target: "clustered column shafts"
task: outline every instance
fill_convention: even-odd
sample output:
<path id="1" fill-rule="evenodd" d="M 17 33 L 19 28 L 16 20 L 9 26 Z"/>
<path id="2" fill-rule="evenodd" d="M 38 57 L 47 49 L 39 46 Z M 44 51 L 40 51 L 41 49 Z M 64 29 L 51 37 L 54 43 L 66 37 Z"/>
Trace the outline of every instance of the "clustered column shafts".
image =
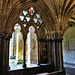
<path id="1" fill-rule="evenodd" d="M 0 45 L 1 49 L 0 53 L 1 53 L 0 55 L 1 59 L 0 57 L 1 62 L 0 60 L 0 65 L 1 71 L 8 70 L 10 69 L 9 64 L 9 43 L 10 37 L 6 35 L 2 34 L 1 36 L 0 34 L 0 39 L 1 47 Z"/>
<path id="2" fill-rule="evenodd" d="M 49 50 L 49 56 L 48 56 L 48 59 L 49 59 L 49 64 L 54 64 L 54 65 L 56 69 L 63 68 L 63 52 L 62 52 L 62 38 L 58 38 L 56 39 L 56 38 L 52 39 L 51 38 L 50 39 L 45 39 L 46 42 L 47 42 L 47 45 L 49 46 L 47 49 Z M 4 67 L 5 68 L 6 67 L 6 70 L 9 70 L 11 68 L 9 67 L 9 41 L 10 41 L 10 37 L 9 36 L 6 36 L 6 37 L 5 36 L 0 38 L 0 42 L 1 42 L 1 44 L 4 44 L 2 46 L 0 46 L 1 49 L 3 49 L 4 53 L 2 51 L 0 51 L 0 55 L 1 55 L 0 60 L 1 60 L 0 62 L 0 67 L 2 67 L 3 68 Z M 23 68 L 26 68 L 26 50 L 25 50 L 25 46 L 26 46 L 26 37 L 24 37 L 24 51 L 23 51 Z M 38 47 L 39 47 L 39 50 L 38 50 L 38 64 L 40 64 L 40 47 L 39 46 L 41 42 L 38 40 Z M 2 47 L 4 46 L 5 48 Z M 6 57 L 4 58 L 4 56 Z M 5 37 L 5 38 L 4 37 Z M 47 41 L 46 41 L 47 40 Z M 1 59 L 2 59 L 2 60 Z M 4 62 L 5 61 L 5 62 Z M 3 62 L 4 62 L 4 63 Z"/>
<path id="3" fill-rule="evenodd" d="M 53 64 L 55 66 L 55 70 L 57 70 L 61 68 L 63 68 L 63 60 L 62 47 L 62 38 L 49 38 L 51 39 L 46 39 L 47 41 L 47 46 L 48 54 L 47 52 L 48 56 L 48 64 Z M 41 51 L 44 52 L 40 49 L 41 47 L 41 43 L 40 45 L 41 42 L 39 40 L 39 46 L 40 44 L 39 50 L 40 48 L 39 53 L 39 61 L 37 62 L 40 62 L 40 59 L 41 55 L 40 57 Z M 56 36 L 57 36 L 57 35 L 56 34 Z M 45 39 L 44 38 L 44 40 L 45 40 Z"/>
<path id="4" fill-rule="evenodd" d="M 50 36 L 52 36 L 48 38 L 49 42 L 48 40 L 49 44 L 50 48 L 49 46 L 49 53 L 50 51 L 49 55 L 50 54 L 48 58 L 49 58 L 49 63 L 53 64 L 55 68 L 55 70 L 62 69 L 63 69 L 63 57 L 62 44 L 62 40 L 63 40 L 61 36 L 60 34 L 59 36 L 59 32 L 54 31 L 50 33 Z"/>
<path id="5" fill-rule="evenodd" d="M 7 51 L 6 55 L 7 63 L 6 61 L 7 70 L 11 69 L 10 68 L 9 63 L 9 45 L 10 37 L 6 37 L 6 39 L 7 49 L 6 53 Z"/>
<path id="6" fill-rule="evenodd" d="M 62 47 L 62 39 L 58 38 L 59 39 L 55 39 L 55 42 L 53 39 L 54 45 L 53 43 L 54 48 L 53 50 L 54 52 L 53 56 L 54 54 L 54 64 L 57 70 L 58 69 L 63 68 L 63 60 Z"/>
<path id="7" fill-rule="evenodd" d="M 64 39 L 60 39 L 59 41 L 59 45 L 60 53 L 60 68 L 63 68 L 63 56 L 62 45 L 62 40 Z"/>

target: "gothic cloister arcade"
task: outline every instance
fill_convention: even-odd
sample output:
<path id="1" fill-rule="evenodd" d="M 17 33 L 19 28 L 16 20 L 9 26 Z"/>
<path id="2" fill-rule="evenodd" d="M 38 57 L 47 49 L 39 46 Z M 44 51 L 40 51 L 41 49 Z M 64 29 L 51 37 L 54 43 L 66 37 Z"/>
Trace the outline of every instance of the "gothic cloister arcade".
<path id="1" fill-rule="evenodd" d="M 1 0 L 0 3 L 0 71 L 1 75 L 37 75 L 37 74 L 46 72 L 47 74 L 45 75 L 66 75 L 64 66 L 63 62 L 67 61 L 68 59 L 68 58 L 64 58 L 63 60 L 63 54 L 65 56 L 63 53 L 66 47 L 68 41 L 65 39 L 68 39 L 70 43 L 69 44 L 69 48 L 74 48 L 74 40 L 73 39 L 69 40 L 69 37 L 66 36 L 72 36 L 67 34 L 75 31 L 73 26 L 75 23 L 75 0 L 4 0 L 6 1 Z M 71 25 L 73 29 L 71 32 L 69 32 Z M 75 35 L 73 34 L 72 34 L 73 36 Z M 63 39 L 63 43 L 62 41 Z M 65 43 L 66 45 L 64 45 Z M 71 45 L 72 43 L 73 45 Z"/>

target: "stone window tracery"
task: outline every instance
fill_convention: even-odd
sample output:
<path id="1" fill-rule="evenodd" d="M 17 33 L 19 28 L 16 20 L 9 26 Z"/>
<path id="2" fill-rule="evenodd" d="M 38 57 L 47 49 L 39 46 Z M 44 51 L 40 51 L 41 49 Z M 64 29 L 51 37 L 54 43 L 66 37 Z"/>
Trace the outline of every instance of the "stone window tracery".
<path id="1" fill-rule="evenodd" d="M 36 28 L 39 28 L 39 25 L 44 23 L 43 22 L 43 21 L 41 17 L 36 10 L 32 7 L 31 7 L 27 10 L 22 11 L 22 12 L 19 17 L 20 21 L 23 22 L 23 26 L 26 27 L 28 22 L 34 22 L 38 27 Z"/>

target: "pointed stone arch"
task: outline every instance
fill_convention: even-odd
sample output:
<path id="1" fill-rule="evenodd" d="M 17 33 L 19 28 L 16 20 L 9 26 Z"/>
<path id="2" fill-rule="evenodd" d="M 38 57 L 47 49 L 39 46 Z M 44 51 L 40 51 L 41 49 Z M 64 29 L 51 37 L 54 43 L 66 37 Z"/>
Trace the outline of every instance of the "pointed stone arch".
<path id="1" fill-rule="evenodd" d="M 54 23 L 51 22 L 51 19 L 50 19 L 52 15 L 51 16 L 52 13 L 49 8 L 47 7 L 47 5 L 42 1 L 39 0 L 35 3 L 33 1 L 22 1 L 22 2 L 20 1 L 20 2 L 19 1 L 13 6 L 13 8 L 10 10 L 10 14 L 8 16 L 4 25 L 4 29 L 6 29 L 5 32 L 10 33 L 10 32 L 7 32 L 10 31 L 12 29 L 12 26 L 15 21 L 15 19 L 18 19 L 19 16 L 21 12 L 25 9 L 27 9 L 30 8 L 31 6 L 34 7 L 35 10 L 38 11 L 38 13 L 40 14 L 44 22 L 44 25 L 46 25 L 46 28 L 50 30 L 52 30 L 53 28 Z M 43 3 L 40 5 L 40 3 Z M 46 11 L 48 11 L 47 13 Z M 10 27 L 10 29 L 8 27 Z M 14 13 L 16 13 L 14 14 Z M 49 13 L 51 13 L 49 14 Z M 21 3 L 20 2 L 21 2 Z M 45 6 L 44 6 L 45 5 Z M 8 31 L 7 30 L 8 30 Z"/>

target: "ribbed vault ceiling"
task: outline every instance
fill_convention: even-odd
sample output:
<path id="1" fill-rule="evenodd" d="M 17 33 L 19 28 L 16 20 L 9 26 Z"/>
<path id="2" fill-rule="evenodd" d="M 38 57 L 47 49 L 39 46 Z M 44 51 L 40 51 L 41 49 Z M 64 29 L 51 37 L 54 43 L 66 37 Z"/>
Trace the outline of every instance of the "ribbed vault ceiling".
<path id="1" fill-rule="evenodd" d="M 75 25 L 75 14 L 69 19 L 68 24 L 70 26 L 71 26 Z"/>
<path id="2" fill-rule="evenodd" d="M 44 1 L 48 6 L 54 15 L 58 17 L 61 17 L 62 19 L 61 20 L 62 22 L 61 23 L 63 23 L 64 22 L 64 24 L 63 25 L 65 25 L 68 21 L 70 17 L 71 17 L 70 21 L 73 21 L 75 19 L 73 14 L 75 12 L 75 0 L 44 0 Z M 66 20 L 66 22 L 65 21 Z M 60 16 L 61 15 L 61 16 Z M 73 16 L 72 15 L 73 15 Z M 71 16 L 72 16 L 72 17 Z"/>
<path id="3" fill-rule="evenodd" d="M 75 0 L 41 0 L 45 2 L 46 5 L 48 6 L 51 12 L 51 17 L 50 18 L 52 18 L 53 24 L 56 23 L 55 25 L 57 25 L 56 27 L 59 27 L 58 24 L 60 24 L 61 26 L 60 29 L 64 30 L 65 29 L 65 26 L 67 23 L 68 25 L 75 25 L 75 14 L 74 13 L 75 13 Z M 8 13 L 12 8 L 18 1 L 32 1 L 32 0 L 0 0 L 0 4 L 1 5 L 0 8 L 1 9 L 0 12 L 1 14 L 3 14 L 3 15 L 7 15 Z M 55 18 L 54 21 L 53 21 L 53 18 L 52 17 L 53 16 Z M 40 1 L 40 0 L 36 0 L 36 1 Z M 35 0 L 34 0 L 35 1 Z M 2 13 L 1 12 L 2 12 Z M 52 15 L 53 14 L 53 15 Z M 55 21 L 55 22 L 54 22 Z"/>

